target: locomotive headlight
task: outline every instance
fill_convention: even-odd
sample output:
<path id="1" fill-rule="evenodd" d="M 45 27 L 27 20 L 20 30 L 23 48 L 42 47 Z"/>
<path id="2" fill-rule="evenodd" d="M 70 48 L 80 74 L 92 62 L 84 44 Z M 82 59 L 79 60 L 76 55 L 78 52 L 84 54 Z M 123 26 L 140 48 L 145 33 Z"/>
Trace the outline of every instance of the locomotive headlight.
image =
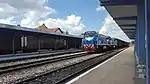
<path id="1" fill-rule="evenodd" d="M 85 39 L 89 41 L 93 39 L 95 37 L 85 37 Z"/>

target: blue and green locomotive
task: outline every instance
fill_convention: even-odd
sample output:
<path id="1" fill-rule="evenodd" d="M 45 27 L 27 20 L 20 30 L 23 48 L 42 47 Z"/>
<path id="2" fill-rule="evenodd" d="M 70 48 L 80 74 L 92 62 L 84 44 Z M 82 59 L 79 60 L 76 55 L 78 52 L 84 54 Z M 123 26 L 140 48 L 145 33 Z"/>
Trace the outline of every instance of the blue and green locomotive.
<path id="1" fill-rule="evenodd" d="M 114 40 L 116 39 L 109 37 L 111 36 L 106 36 L 98 33 L 95 31 L 88 31 L 83 34 L 82 47 L 84 50 L 84 51 L 91 52 L 98 52 L 110 49 L 116 48 L 117 46 L 117 40 Z"/>

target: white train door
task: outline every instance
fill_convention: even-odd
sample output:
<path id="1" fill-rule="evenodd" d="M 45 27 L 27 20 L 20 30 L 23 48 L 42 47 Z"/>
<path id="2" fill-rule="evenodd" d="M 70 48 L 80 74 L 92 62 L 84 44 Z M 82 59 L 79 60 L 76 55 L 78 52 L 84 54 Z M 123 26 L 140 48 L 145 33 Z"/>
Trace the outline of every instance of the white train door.
<path id="1" fill-rule="evenodd" d="M 22 51 L 26 46 L 27 48 L 27 36 L 21 36 L 21 47 Z"/>

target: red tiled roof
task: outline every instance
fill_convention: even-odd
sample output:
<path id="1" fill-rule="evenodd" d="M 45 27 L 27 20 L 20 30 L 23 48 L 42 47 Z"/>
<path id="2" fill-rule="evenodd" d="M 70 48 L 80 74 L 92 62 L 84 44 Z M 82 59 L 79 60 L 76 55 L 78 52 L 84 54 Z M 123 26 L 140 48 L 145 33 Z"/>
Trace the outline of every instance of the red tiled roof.
<path id="1" fill-rule="evenodd" d="M 64 32 L 59 28 L 47 28 L 45 25 L 45 24 L 42 25 L 35 28 L 36 29 L 37 29 L 41 31 L 45 31 L 56 32 L 58 30 L 60 30 L 61 34 L 62 33 Z"/>

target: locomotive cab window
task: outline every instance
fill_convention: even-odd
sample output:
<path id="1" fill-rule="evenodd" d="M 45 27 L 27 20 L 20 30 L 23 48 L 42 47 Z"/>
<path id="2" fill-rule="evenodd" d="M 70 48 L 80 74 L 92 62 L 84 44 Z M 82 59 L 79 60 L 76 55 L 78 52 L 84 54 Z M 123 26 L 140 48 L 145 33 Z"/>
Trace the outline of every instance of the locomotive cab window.
<path id="1" fill-rule="evenodd" d="M 84 37 L 92 37 L 97 34 L 95 31 L 89 31 L 84 33 Z"/>

